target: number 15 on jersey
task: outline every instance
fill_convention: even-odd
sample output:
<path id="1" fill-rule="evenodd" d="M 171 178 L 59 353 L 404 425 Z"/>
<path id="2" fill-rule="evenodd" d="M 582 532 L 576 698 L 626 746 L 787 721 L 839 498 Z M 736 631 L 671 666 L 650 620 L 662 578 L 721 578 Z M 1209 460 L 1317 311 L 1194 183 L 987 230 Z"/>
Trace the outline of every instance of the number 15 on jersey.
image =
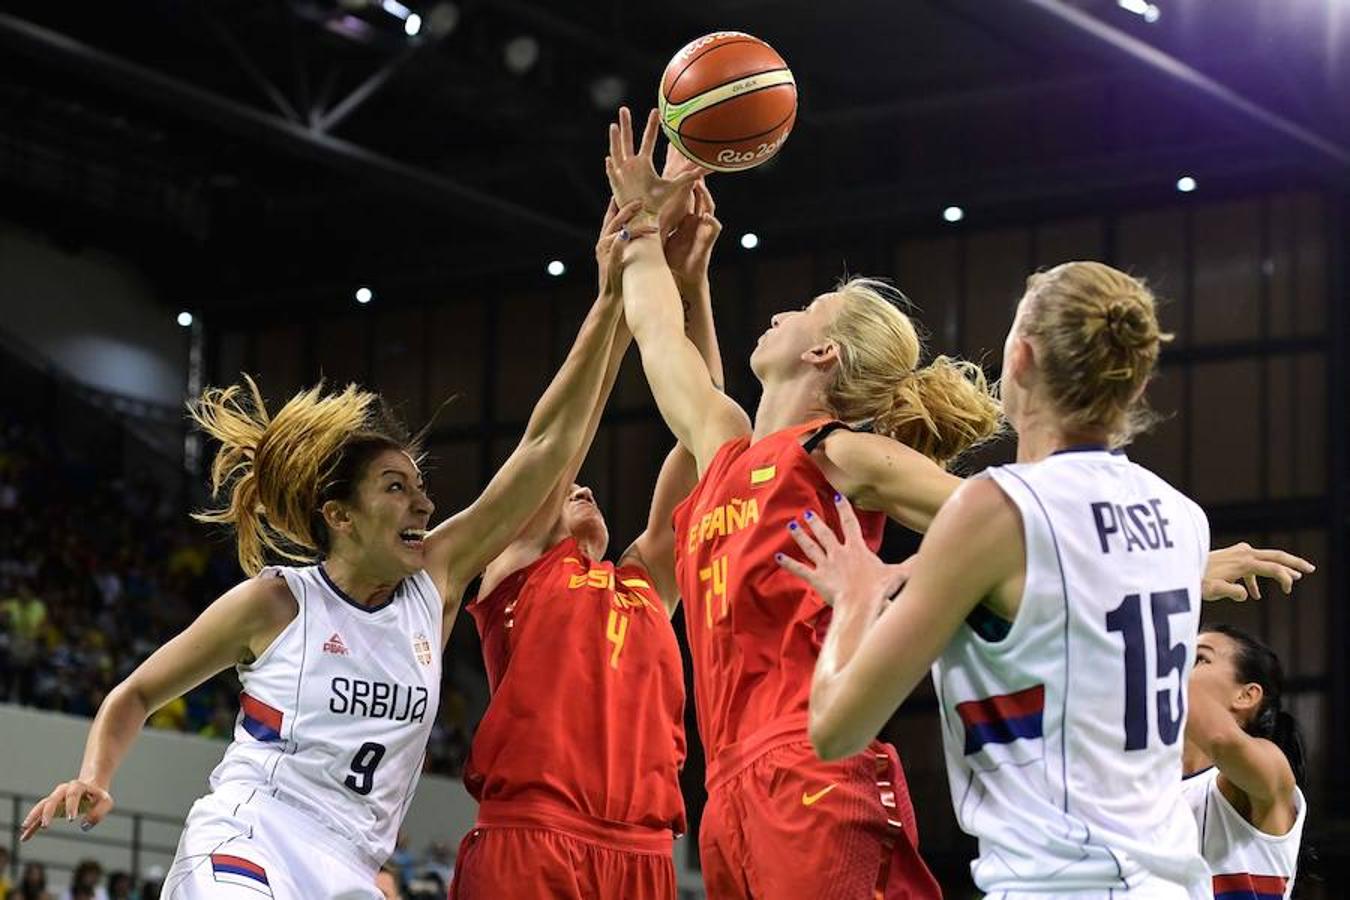
<path id="1" fill-rule="evenodd" d="M 1125 751 L 1145 749 L 1149 745 L 1150 729 L 1149 713 L 1150 697 L 1155 699 L 1157 734 L 1165 746 L 1176 742 L 1185 713 L 1185 674 L 1188 652 L 1186 643 L 1171 643 L 1170 616 L 1191 611 L 1191 603 L 1187 589 L 1176 589 L 1148 594 L 1149 617 L 1144 616 L 1142 594 L 1131 594 L 1105 616 L 1107 632 L 1120 632 L 1123 640 L 1125 713 L 1124 717 Z M 1146 631 L 1151 627 L 1156 651 L 1155 675 L 1151 678 L 1147 664 Z M 1172 689 L 1158 686 L 1159 682 L 1169 679 L 1172 672 L 1177 672 L 1175 702 Z"/>

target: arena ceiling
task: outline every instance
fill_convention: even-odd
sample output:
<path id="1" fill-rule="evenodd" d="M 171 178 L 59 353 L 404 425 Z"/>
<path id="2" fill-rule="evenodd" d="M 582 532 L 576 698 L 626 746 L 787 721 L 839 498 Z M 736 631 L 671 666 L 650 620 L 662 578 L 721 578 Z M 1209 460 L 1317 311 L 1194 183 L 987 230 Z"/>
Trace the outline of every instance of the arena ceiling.
<path id="1" fill-rule="evenodd" d="M 585 261 L 605 198 L 601 156 L 616 97 L 645 111 L 668 57 L 692 36 L 727 28 L 751 31 L 772 43 L 794 68 L 801 94 L 799 122 L 779 159 L 757 171 L 715 179 L 723 219 L 782 247 L 942 229 L 941 209 L 957 203 L 968 211 L 964 227 L 1169 199 L 1180 173 L 1193 173 L 1211 194 L 1263 184 L 1350 182 L 1350 3 L 1345 0 L 1155 0 L 1157 22 L 1124 8 L 1144 0 L 710 0 L 681 4 L 504 0 L 160 0 L 131 3 L 0 2 L 0 214 L 36 226 L 69 244 L 108 246 L 137 260 L 174 298 L 222 313 L 282 302 L 318 302 L 377 280 L 387 299 L 422 299 L 489 279 L 543 280 L 547 258 Z"/>

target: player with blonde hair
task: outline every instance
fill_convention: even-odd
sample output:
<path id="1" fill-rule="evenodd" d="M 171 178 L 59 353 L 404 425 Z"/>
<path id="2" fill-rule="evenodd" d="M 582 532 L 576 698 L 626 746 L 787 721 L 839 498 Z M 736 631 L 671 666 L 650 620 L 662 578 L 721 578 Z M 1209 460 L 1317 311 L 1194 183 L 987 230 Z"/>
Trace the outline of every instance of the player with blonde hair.
<path id="1" fill-rule="evenodd" d="M 33 807 L 21 826 L 25 841 L 60 815 L 93 827 L 112 810 L 111 780 L 150 713 L 220 671 L 234 665 L 244 689 L 233 741 L 211 777 L 212 793 L 194 803 L 163 888 L 166 900 L 206 897 L 377 898 L 376 872 L 389 854 L 415 786 L 438 705 L 441 654 L 467 585 L 521 532 L 586 439 L 622 308 L 616 291 L 601 291 L 559 371 L 534 409 L 520 443 L 473 504 L 427 531 L 434 508 L 424 489 L 418 445 L 387 413 L 379 396 L 353 386 L 327 394 L 321 386 L 302 392 L 271 415 L 255 382 L 207 391 L 190 407 L 196 425 L 220 443 L 212 468 L 212 488 L 227 501 L 197 518 L 233 529 L 241 566 L 251 577 L 212 603 L 188 628 L 158 650 L 110 693 L 93 722 L 79 774 Z M 619 266 L 622 245 L 614 237 L 639 209 L 632 203 L 607 219 L 608 266 Z M 300 565 L 267 566 L 270 557 Z"/>
<path id="2" fill-rule="evenodd" d="M 784 555 L 779 561 L 833 604 L 835 613 L 815 671 L 810 700 L 810 736 L 823 759 L 842 758 L 866 745 L 931 666 L 938 695 L 953 803 L 962 828 L 980 839 L 980 856 L 971 866 L 977 887 L 992 895 L 1100 897 L 1117 890 L 1141 897 L 1183 897 L 1208 887 L 1193 822 L 1177 780 L 1188 676 L 1194 663 L 1200 599 L 1230 595 L 1236 581 L 1259 574 L 1276 575 L 1287 588 L 1312 566 L 1278 551 L 1208 553 L 1209 523 L 1200 507 L 1120 451 L 1148 418 L 1142 399 L 1166 336 L 1158 326 L 1153 295 L 1140 281 L 1099 262 L 1073 262 L 1030 277 L 1004 348 L 1002 386 L 1006 415 L 1019 434 L 1017 464 L 993 467 L 960 487 L 935 517 L 910 569 L 884 565 L 867 547 L 857 518 L 847 504 L 836 502 L 844 540 L 810 513 L 793 532 L 809 563 Z"/>
<path id="3" fill-rule="evenodd" d="M 624 273 L 624 304 L 649 383 L 665 420 L 697 462 L 700 482 L 676 514 L 677 581 L 685 601 L 700 733 L 707 756 L 709 798 L 699 833 L 701 864 L 710 897 L 848 896 L 937 897 L 940 890 L 918 854 L 915 821 L 895 748 L 876 742 L 845 760 L 824 764 L 813 756 L 806 730 L 809 683 L 830 613 L 817 594 L 776 567 L 773 553 L 786 546 L 788 521 L 838 491 L 864 509 L 869 543 L 879 546 L 885 515 L 921 531 L 959 480 L 944 468 L 962 452 L 997 432 L 1000 411 L 978 367 L 939 356 L 924 366 L 918 333 L 892 288 L 875 279 L 849 279 L 799 310 L 776 314 L 750 357 L 751 368 L 764 388 L 753 420 L 718 388 L 693 344 L 684 338 L 677 288 L 656 239 L 634 237 Z M 651 221 L 683 188 L 682 179 L 657 177 L 651 159 L 657 135 L 653 117 L 635 153 L 627 109 L 612 128 L 607 169 L 617 201 L 645 204 L 636 221 Z"/>

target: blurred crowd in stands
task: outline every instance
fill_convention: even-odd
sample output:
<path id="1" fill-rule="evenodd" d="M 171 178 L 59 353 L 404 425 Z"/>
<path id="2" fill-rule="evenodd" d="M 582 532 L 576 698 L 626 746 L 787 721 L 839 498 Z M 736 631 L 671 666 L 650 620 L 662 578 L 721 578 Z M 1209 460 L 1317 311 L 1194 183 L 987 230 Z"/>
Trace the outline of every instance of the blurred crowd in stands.
<path id="1" fill-rule="evenodd" d="M 0 900 L 159 900 L 164 876 L 162 867 L 154 866 L 138 877 L 126 871 L 105 872 L 100 864 L 93 860 L 80 861 L 74 868 L 67 888 L 60 890 L 49 889 L 46 867 L 40 862 L 25 862 L 16 872 L 12 871 L 9 849 L 0 845 Z M 420 856 L 411 853 L 405 836 L 400 835 L 396 852 L 380 873 L 376 883 L 386 900 L 444 900 L 453 874 L 454 852 L 449 842 L 435 842 Z"/>
<path id="2" fill-rule="evenodd" d="M 92 717 L 109 690 L 241 577 L 230 542 L 189 519 L 189 501 L 176 486 L 167 489 L 147 474 L 128 476 L 99 456 L 104 447 L 68 447 L 43 423 L 5 408 L 0 419 L 0 701 Z M 233 672 L 225 672 L 151 715 L 148 726 L 230 739 L 238 710 L 238 682 Z M 424 770 L 454 776 L 461 772 L 472 724 L 466 695 L 454 684 L 446 683 Z M 451 653 L 445 671 L 475 694 L 474 673 L 461 654 Z"/>

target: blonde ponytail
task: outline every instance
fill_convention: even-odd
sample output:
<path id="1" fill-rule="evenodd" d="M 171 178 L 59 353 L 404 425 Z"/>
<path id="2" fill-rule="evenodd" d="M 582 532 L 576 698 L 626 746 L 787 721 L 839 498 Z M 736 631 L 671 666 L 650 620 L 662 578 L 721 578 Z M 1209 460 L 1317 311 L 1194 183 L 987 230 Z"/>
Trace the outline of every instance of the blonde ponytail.
<path id="1" fill-rule="evenodd" d="M 839 420 L 855 424 L 869 422 L 875 431 L 901 442 L 945 466 L 971 447 L 999 433 L 1002 412 L 979 365 L 940 355 L 927 366 L 917 368 L 923 347 L 913 323 L 900 307 L 908 301 L 888 283 L 873 278 L 851 278 L 835 288 L 845 299 L 825 335 L 839 347 L 839 364 L 824 399 Z"/>
<path id="2" fill-rule="evenodd" d="M 873 429 L 906 445 L 945 466 L 970 449 L 997 434 L 1001 424 L 1000 406 L 990 391 L 983 369 L 972 362 L 939 355 L 929 365 L 911 372 L 900 379 L 888 407 L 876 416 L 873 422 Z"/>

